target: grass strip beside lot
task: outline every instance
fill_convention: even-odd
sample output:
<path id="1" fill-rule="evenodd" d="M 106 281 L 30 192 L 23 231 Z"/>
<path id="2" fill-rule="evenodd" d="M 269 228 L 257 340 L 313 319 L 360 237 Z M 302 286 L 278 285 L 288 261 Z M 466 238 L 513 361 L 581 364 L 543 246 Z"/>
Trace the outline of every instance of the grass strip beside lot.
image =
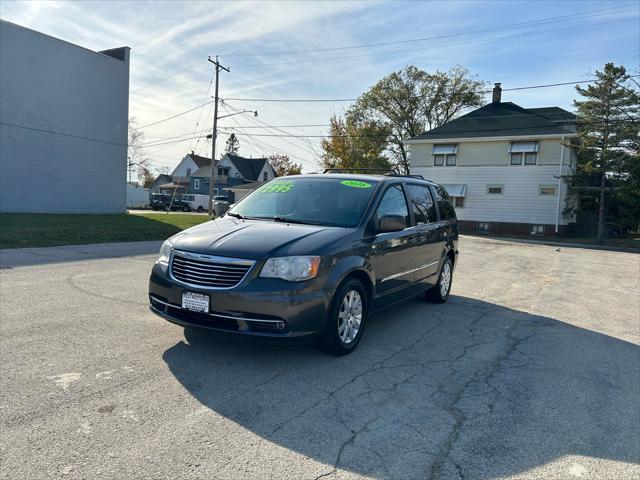
<path id="1" fill-rule="evenodd" d="M 0 218 L 0 248 L 42 247 L 47 246 L 155 240 L 163 240 L 182 230 L 207 221 L 209 217 L 205 215 L 153 213 L 143 214 L 44 214 L 1 213 Z"/>

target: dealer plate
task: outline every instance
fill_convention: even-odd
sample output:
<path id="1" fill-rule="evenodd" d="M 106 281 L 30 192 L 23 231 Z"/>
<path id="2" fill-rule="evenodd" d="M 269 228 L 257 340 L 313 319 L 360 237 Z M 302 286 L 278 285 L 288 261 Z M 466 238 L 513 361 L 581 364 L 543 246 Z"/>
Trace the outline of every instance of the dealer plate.
<path id="1" fill-rule="evenodd" d="M 209 313 L 209 297 L 208 295 L 192 292 L 184 292 L 182 295 L 182 308 L 192 311 L 198 312 Z"/>

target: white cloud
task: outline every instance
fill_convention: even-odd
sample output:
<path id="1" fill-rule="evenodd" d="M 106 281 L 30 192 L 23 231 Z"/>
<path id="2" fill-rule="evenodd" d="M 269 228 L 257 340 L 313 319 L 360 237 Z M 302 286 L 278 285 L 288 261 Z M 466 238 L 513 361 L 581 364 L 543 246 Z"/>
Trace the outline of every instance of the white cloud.
<path id="1" fill-rule="evenodd" d="M 2 2 L 3 18 L 95 50 L 125 45 L 132 47 L 130 112 L 143 125 L 170 116 L 209 100 L 206 92 L 213 68 L 206 58 L 220 53 L 223 64 L 231 66 L 231 73 L 221 73 L 221 97 L 332 98 L 356 97 L 385 74 L 411 63 L 428 70 L 445 70 L 457 63 L 467 67 L 481 79 L 501 82 L 506 87 L 580 79 L 608 60 L 637 63 L 634 50 L 638 34 L 638 22 L 572 29 L 572 21 L 536 27 L 549 32 L 532 35 L 518 35 L 519 30 L 501 30 L 491 33 L 428 40 L 406 44 L 311 53 L 278 55 L 272 53 L 375 43 L 474 31 L 495 26 L 622 5 L 626 2 L 583 2 L 579 5 L 554 2 L 402 2 L 150 2 L 113 1 L 109 2 Z M 345 103 L 276 103 L 235 101 L 230 106 L 260 110 L 258 120 L 274 125 L 305 124 L 326 124 L 331 113 L 344 109 Z M 282 139 L 274 137 L 240 137 L 242 153 L 255 155 L 281 149 L 308 163 L 314 157 L 310 143 L 319 151 L 319 139 Z M 210 107 L 144 129 L 149 141 L 193 131 L 199 117 L 199 130 L 210 125 Z M 503 97 L 526 106 L 558 105 L 570 108 L 574 87 L 506 92 Z M 195 141 L 153 147 L 148 150 L 156 164 L 173 165 Z M 252 120 L 239 115 L 221 121 L 221 126 L 253 125 Z M 284 129 L 296 133 L 321 134 L 325 128 Z M 629 16 L 629 11 L 590 21 L 594 23 Z M 197 151 L 206 155 L 210 150 L 210 143 L 200 140 Z M 280 64 L 303 59 L 304 63 Z M 220 148 L 227 136 L 221 133 Z"/>

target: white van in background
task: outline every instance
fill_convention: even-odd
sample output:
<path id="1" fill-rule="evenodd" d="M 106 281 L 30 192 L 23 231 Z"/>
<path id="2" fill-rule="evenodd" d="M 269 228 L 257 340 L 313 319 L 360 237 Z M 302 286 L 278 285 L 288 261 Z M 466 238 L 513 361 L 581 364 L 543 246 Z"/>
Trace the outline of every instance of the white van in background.
<path id="1" fill-rule="evenodd" d="M 209 196 L 202 194 L 185 194 L 182 198 L 182 202 L 185 202 L 189 207 L 190 211 L 203 212 L 208 210 L 208 204 Z"/>

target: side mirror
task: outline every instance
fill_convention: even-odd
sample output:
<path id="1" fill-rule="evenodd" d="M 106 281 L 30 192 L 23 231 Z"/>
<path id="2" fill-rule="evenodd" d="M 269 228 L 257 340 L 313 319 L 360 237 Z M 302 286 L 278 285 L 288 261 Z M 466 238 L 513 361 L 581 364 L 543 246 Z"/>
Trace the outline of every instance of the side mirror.
<path id="1" fill-rule="evenodd" d="M 378 233 L 385 233 L 398 231 L 402 230 L 406 227 L 405 218 L 400 215 L 385 215 L 380 219 L 379 224 Z"/>

